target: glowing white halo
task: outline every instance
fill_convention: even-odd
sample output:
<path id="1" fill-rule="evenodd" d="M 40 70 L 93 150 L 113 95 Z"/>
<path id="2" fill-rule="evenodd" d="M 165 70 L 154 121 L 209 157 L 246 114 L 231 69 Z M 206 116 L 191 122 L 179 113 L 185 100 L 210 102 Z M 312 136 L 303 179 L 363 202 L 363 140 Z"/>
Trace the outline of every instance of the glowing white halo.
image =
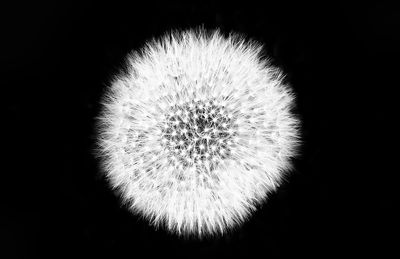
<path id="1" fill-rule="evenodd" d="M 262 46 L 254 41 L 247 41 L 235 34 L 225 38 L 217 31 L 209 33 L 203 30 L 191 30 L 169 34 L 156 41 L 151 41 L 139 52 L 135 52 L 128 57 L 128 72 L 116 77 L 104 98 L 102 112 L 98 119 L 98 144 L 104 170 L 113 188 L 117 189 L 132 211 L 143 216 L 156 226 L 162 224 L 173 233 L 202 235 L 222 233 L 245 220 L 256 207 L 266 199 L 268 193 L 275 190 L 290 167 L 290 158 L 294 157 L 299 143 L 299 121 L 291 112 L 294 102 L 294 95 L 290 88 L 282 82 L 283 75 L 277 68 L 273 68 L 266 59 L 261 59 Z"/>

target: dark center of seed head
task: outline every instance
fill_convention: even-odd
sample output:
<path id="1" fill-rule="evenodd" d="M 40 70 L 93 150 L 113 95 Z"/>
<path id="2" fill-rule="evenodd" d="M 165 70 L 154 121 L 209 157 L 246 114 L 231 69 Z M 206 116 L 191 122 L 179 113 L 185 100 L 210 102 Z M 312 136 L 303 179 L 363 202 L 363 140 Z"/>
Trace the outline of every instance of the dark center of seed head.
<path id="1" fill-rule="evenodd" d="M 186 166 L 203 163 L 204 161 L 208 161 L 215 166 L 220 160 L 225 158 L 229 155 L 230 151 L 228 143 L 232 138 L 234 133 L 227 131 L 233 127 L 232 119 L 228 117 L 228 112 L 225 107 L 217 104 L 213 101 L 204 102 L 198 101 L 172 107 L 166 121 L 163 130 L 163 135 L 165 140 L 164 144 L 181 165 Z"/>

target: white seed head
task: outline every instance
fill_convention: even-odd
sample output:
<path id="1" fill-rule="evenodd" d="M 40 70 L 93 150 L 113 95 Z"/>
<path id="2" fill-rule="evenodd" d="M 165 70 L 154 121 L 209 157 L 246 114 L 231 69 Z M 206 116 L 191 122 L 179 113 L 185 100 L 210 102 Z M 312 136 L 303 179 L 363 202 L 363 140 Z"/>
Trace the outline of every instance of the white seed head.
<path id="1" fill-rule="evenodd" d="M 135 52 L 128 57 L 128 73 L 116 77 L 104 98 L 102 112 L 98 119 L 98 148 L 104 170 L 113 188 L 119 190 L 123 199 L 134 213 L 144 216 L 154 226 L 162 225 L 172 232 L 179 234 L 192 234 L 196 236 L 223 233 L 243 222 L 259 204 L 265 201 L 268 194 L 276 189 L 291 166 L 290 159 L 296 155 L 299 144 L 299 121 L 291 110 L 294 104 L 294 94 L 290 88 L 282 82 L 283 74 L 261 57 L 262 46 L 254 41 L 248 41 L 234 34 L 224 37 L 219 31 L 190 30 L 182 32 L 175 32 L 150 42 L 139 52 Z"/>

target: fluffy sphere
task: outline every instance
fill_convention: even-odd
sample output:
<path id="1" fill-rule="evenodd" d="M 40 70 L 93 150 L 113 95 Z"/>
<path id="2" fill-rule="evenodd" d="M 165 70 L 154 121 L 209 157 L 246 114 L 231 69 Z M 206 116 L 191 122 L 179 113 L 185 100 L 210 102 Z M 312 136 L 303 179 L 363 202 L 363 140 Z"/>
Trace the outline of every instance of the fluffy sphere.
<path id="1" fill-rule="evenodd" d="M 115 77 L 103 100 L 101 113 L 98 119 L 98 151 L 102 158 L 102 165 L 111 186 L 120 192 L 121 196 L 133 212 L 142 216 L 155 226 L 162 225 L 172 232 L 179 234 L 193 234 L 197 236 L 222 233 L 243 222 L 266 199 L 268 194 L 279 186 L 285 173 L 290 169 L 290 159 L 295 156 L 299 141 L 299 121 L 293 113 L 294 95 L 291 89 L 282 82 L 283 74 L 262 57 L 262 45 L 233 34 L 225 37 L 218 31 L 191 30 L 170 33 L 157 40 L 150 41 L 139 51 L 128 55 L 126 72 Z"/>

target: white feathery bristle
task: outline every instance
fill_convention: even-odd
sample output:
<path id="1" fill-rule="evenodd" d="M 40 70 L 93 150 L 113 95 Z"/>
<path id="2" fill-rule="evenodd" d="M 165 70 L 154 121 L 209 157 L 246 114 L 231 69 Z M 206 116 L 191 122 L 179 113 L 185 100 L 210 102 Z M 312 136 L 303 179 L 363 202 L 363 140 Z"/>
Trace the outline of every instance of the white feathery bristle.
<path id="1" fill-rule="evenodd" d="M 128 73 L 116 77 L 104 98 L 102 112 L 98 119 L 99 132 L 98 137 L 99 154 L 102 158 L 103 168 L 113 188 L 119 190 L 123 199 L 134 213 L 144 216 L 154 226 L 163 225 L 174 234 L 199 236 L 221 234 L 245 221 L 258 206 L 266 200 L 268 193 L 275 190 L 291 167 L 290 159 L 297 154 L 299 143 L 299 121 L 293 113 L 294 95 L 289 86 L 283 83 L 283 74 L 266 60 L 261 57 L 262 45 L 233 34 L 225 38 L 219 31 L 189 30 L 169 34 L 147 43 L 143 49 L 128 56 Z"/>

